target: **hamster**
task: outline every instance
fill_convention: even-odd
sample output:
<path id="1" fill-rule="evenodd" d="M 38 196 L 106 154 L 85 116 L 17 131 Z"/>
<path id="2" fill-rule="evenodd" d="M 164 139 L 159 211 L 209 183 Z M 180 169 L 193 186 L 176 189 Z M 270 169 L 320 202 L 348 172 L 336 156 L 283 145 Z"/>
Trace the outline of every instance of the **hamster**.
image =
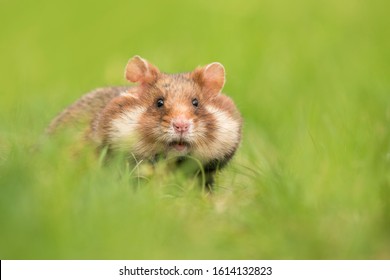
<path id="1" fill-rule="evenodd" d="M 87 138 L 100 148 L 106 148 L 111 153 L 126 153 L 138 161 L 142 160 L 153 161 L 158 157 L 169 158 L 176 157 L 178 163 L 182 161 L 189 156 L 198 159 L 203 166 L 206 177 L 206 187 L 211 189 L 216 171 L 224 167 L 231 159 L 239 146 L 241 139 L 242 118 L 233 101 L 220 92 L 225 84 L 225 69 L 220 63 L 212 63 L 188 73 L 168 74 L 161 72 L 158 68 L 139 56 L 135 56 L 129 60 L 125 70 L 125 76 L 128 81 L 138 85 L 127 87 L 113 87 L 98 89 L 84 96 L 59 115 L 49 127 L 49 131 L 53 131 L 63 123 L 77 121 L 80 116 L 90 120 Z"/>

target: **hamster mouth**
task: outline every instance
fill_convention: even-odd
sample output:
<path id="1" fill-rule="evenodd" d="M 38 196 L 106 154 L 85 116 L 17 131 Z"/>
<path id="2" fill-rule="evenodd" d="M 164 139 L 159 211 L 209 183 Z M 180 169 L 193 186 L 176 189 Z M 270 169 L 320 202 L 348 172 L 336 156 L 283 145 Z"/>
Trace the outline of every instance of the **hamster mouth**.
<path id="1" fill-rule="evenodd" d="M 173 141 L 169 143 L 169 147 L 171 147 L 177 151 L 179 152 L 183 152 L 187 150 L 190 146 L 190 144 L 188 142 L 181 140 L 177 141 Z"/>

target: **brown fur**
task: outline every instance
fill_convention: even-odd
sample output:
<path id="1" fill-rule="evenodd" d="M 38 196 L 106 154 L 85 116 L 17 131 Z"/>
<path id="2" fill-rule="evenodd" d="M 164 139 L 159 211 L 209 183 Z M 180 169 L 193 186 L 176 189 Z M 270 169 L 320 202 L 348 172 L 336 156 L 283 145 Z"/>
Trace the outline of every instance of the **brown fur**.
<path id="1" fill-rule="evenodd" d="M 77 101 L 69 106 L 53 119 L 47 128 L 47 132 L 51 134 L 61 127 L 67 124 L 75 124 L 84 125 L 89 122 L 94 118 L 96 114 L 104 108 L 110 100 L 117 96 L 121 93 L 129 89 L 129 87 L 108 87 L 96 89 L 86 94 Z"/>
<path id="2" fill-rule="evenodd" d="M 100 89 L 86 95 L 69 107 L 54 120 L 48 128 L 51 132 L 61 124 L 84 117 L 91 122 L 88 137 L 99 147 L 107 146 L 111 152 L 124 152 L 130 154 L 138 160 L 151 160 L 160 155 L 164 157 L 177 156 L 182 160 L 183 156 L 189 155 L 198 158 L 203 164 L 208 175 L 208 185 L 212 184 L 213 176 L 217 168 L 225 165 L 233 156 L 241 140 L 241 131 L 242 119 L 232 100 L 220 92 L 225 82 L 225 75 L 223 66 L 218 63 L 213 63 L 206 66 L 196 68 L 193 72 L 180 74 L 169 74 L 161 73 L 156 66 L 137 56 L 130 60 L 126 68 L 125 75 L 129 81 L 139 83 L 133 87 L 119 87 Z M 178 119 L 188 125 L 188 131 L 180 133 L 175 130 L 173 125 Z M 162 107 L 157 105 L 160 98 L 163 102 Z M 196 98 L 198 104 L 193 103 Z"/>

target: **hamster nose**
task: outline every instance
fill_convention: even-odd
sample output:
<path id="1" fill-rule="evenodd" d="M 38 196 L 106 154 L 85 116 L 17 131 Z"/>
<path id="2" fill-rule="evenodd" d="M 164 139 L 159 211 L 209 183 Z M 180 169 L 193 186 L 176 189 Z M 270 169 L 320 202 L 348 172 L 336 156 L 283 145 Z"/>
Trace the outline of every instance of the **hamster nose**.
<path id="1" fill-rule="evenodd" d="M 189 121 L 181 119 L 178 119 L 174 120 L 172 124 L 173 124 L 174 130 L 179 133 L 184 133 L 188 131 L 189 129 L 190 124 Z"/>

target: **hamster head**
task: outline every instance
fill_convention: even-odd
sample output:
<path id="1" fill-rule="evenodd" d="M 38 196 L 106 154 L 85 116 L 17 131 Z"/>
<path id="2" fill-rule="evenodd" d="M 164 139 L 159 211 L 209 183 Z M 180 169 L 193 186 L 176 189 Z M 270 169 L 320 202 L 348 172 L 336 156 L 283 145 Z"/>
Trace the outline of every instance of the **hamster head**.
<path id="1" fill-rule="evenodd" d="M 137 55 L 128 62 L 125 73 L 127 80 L 138 84 L 112 103 L 113 111 L 105 115 L 116 115 L 107 125 L 110 138 L 108 142 L 123 150 L 127 150 L 132 153 L 138 158 L 148 158 L 158 155 L 171 156 L 180 156 L 191 155 L 205 162 L 217 159 L 221 160 L 230 158 L 234 153 L 240 141 L 241 118 L 232 101 L 220 93 L 225 82 L 225 69 L 220 63 L 212 63 L 203 67 L 199 67 L 190 73 L 174 74 L 161 73 L 156 67 Z"/>

